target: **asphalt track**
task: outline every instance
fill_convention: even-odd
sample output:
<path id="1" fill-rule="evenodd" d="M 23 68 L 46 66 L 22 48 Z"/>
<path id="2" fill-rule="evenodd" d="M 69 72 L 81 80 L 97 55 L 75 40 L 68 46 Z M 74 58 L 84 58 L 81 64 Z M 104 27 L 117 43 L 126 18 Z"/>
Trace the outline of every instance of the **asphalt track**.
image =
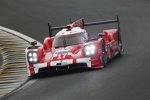
<path id="1" fill-rule="evenodd" d="M 34 79 L 30 81 L 23 87 L 19 90 L 9 96 L 8 96 L 7 100 L 150 100 L 150 62 L 150 44 L 149 46 L 150 38 L 149 24 L 150 22 L 150 1 L 148 0 L 88 0 L 90 1 L 84 0 L 33 0 L 0 0 L 0 25 L 6 27 L 16 30 L 32 37 L 42 42 L 44 37 L 48 35 L 47 22 L 51 22 L 54 26 L 67 24 L 69 22 L 69 18 L 76 19 L 81 18 L 85 18 L 87 22 L 94 21 L 112 18 L 116 15 L 120 15 L 121 24 L 121 28 L 124 46 L 125 50 L 123 56 L 115 59 L 108 64 L 107 67 L 101 70 L 91 71 L 78 70 L 74 71 L 54 73 L 48 73 Z"/>

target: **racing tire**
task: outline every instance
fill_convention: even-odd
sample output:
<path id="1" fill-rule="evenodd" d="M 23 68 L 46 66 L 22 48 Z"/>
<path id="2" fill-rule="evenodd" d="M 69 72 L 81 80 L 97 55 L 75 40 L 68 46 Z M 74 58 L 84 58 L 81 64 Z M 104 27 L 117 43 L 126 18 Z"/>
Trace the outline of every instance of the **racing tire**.
<path id="1" fill-rule="evenodd" d="M 105 67 L 108 62 L 108 58 L 104 52 L 103 52 L 102 56 L 102 60 L 103 68 Z"/>
<path id="2" fill-rule="evenodd" d="M 102 46 L 102 56 L 101 61 L 102 59 L 103 69 L 105 67 L 108 62 L 108 57 L 106 55 L 105 45 L 103 41 Z"/>
<path id="3" fill-rule="evenodd" d="M 122 44 L 120 40 L 118 43 L 118 55 L 116 56 L 121 56 L 122 54 L 123 49 L 122 48 Z"/>

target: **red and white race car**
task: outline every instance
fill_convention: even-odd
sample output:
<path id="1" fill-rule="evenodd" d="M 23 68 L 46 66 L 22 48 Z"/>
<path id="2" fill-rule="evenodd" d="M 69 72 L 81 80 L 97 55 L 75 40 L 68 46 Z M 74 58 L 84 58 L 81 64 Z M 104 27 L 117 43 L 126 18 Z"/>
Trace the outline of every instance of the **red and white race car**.
<path id="1" fill-rule="evenodd" d="M 26 48 L 26 59 L 29 76 L 31 76 L 40 72 L 41 71 L 49 69 L 58 71 L 61 70 L 66 70 L 71 68 L 82 67 L 93 68 L 97 69 L 102 68 L 106 65 L 109 60 L 118 55 L 121 55 L 122 49 L 122 43 L 119 24 L 119 17 L 116 18 L 118 19 L 96 22 L 86 23 L 85 24 L 83 19 L 78 20 L 66 26 L 55 27 L 51 27 L 49 23 L 49 28 L 50 36 L 45 38 L 43 45 L 44 46 L 38 46 L 36 45 L 36 41 L 32 42 L 30 47 Z M 87 26 L 98 25 L 103 24 L 107 24 L 110 23 L 117 23 L 118 27 L 117 29 L 110 29 L 104 30 L 100 33 L 98 33 L 98 35 L 96 39 L 90 39 L 88 34 L 84 27 Z M 53 30 L 60 30 L 55 36 L 51 36 Z"/>

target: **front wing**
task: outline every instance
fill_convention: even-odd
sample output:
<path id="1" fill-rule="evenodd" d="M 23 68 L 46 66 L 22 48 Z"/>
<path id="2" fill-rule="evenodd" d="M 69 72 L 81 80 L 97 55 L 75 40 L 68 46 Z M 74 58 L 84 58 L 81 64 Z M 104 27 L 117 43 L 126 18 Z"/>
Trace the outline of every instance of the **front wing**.
<path id="1" fill-rule="evenodd" d="M 84 64 L 88 67 L 92 67 L 91 62 L 91 58 L 89 57 L 85 57 L 87 58 L 83 58 L 71 59 L 60 60 L 48 62 L 43 63 L 31 64 L 27 64 L 28 66 L 27 65 L 29 75 L 27 76 L 31 76 L 31 75 L 39 73 L 39 70 L 43 68 L 50 68 L 64 66 L 69 66 L 74 65 L 75 68 L 76 66 L 76 65 L 80 64 Z"/>

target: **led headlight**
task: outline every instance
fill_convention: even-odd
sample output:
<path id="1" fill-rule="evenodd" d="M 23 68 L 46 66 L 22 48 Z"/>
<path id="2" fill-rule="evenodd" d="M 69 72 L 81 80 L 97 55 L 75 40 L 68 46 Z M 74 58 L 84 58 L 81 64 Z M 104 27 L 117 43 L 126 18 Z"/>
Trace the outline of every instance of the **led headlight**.
<path id="1" fill-rule="evenodd" d="M 28 52 L 27 56 L 28 60 L 29 63 L 33 63 L 33 64 L 38 62 L 38 56 L 37 52 L 33 51 L 32 52 Z"/>
<path id="2" fill-rule="evenodd" d="M 96 52 L 96 46 L 94 45 L 89 45 L 85 46 L 85 55 L 88 56 L 94 55 Z"/>

